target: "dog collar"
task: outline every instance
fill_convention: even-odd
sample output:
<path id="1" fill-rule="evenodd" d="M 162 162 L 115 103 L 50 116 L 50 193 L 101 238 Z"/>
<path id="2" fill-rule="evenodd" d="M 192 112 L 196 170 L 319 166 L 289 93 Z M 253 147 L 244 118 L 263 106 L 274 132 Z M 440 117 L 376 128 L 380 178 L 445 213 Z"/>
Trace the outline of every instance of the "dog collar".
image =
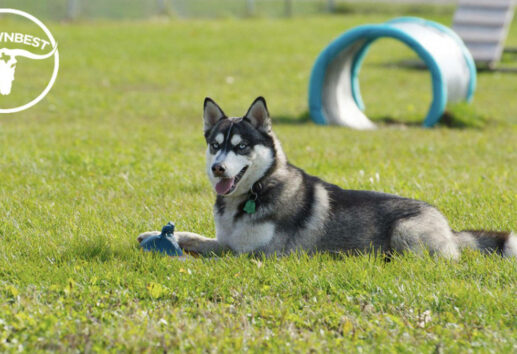
<path id="1" fill-rule="evenodd" d="M 256 201 L 258 197 L 258 194 L 262 188 L 261 182 L 257 182 L 252 185 L 252 186 L 248 195 L 248 199 L 245 204 L 242 210 L 248 214 L 254 214 L 256 211 Z"/>

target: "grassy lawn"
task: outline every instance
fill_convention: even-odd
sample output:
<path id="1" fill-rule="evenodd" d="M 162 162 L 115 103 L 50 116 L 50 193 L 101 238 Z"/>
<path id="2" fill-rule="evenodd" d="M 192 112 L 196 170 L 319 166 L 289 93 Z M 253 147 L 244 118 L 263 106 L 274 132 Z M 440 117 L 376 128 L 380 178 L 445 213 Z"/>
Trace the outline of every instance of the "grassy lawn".
<path id="1" fill-rule="evenodd" d="M 214 236 L 212 205 L 214 196 L 204 173 L 204 143 L 201 119 L 202 100 L 206 95 L 215 98 L 229 114 L 240 115 L 257 95 L 265 95 L 274 118 L 274 127 L 292 163 L 345 188 L 378 190 L 426 200 L 440 208 L 456 228 L 517 229 L 517 74 L 485 71 L 478 76 L 478 89 L 471 107 L 452 108 L 456 119 L 468 122 L 464 128 L 439 127 L 425 130 L 410 123 L 421 122 L 429 106 L 431 85 L 428 72 L 393 64 L 415 57 L 406 47 L 389 40 L 382 40 L 369 52 L 360 79 L 368 115 L 382 123 L 379 130 L 366 132 L 314 125 L 306 119 L 308 80 L 314 59 L 330 40 L 353 25 L 386 20 L 391 16 L 356 14 L 342 16 L 277 19 L 120 22 L 48 23 L 59 44 L 61 63 L 58 80 L 47 98 L 28 111 L 0 118 L 0 351 L 72 350 L 151 351 L 173 350 L 210 351 L 260 350 L 291 351 L 361 350 L 366 351 L 517 351 L 517 262 L 467 251 L 457 263 L 425 257 L 404 256 L 387 263 L 367 256 L 334 258 L 324 255 L 309 257 L 302 254 L 278 259 L 251 259 L 245 256 L 183 262 L 140 252 L 135 239 L 140 232 L 156 229 L 173 219 L 178 229 Z M 517 46 L 517 29 L 515 25 L 506 44 Z M 436 14 L 432 18 L 448 25 L 452 16 Z M 17 81 L 32 74 L 20 65 Z M 382 124 L 386 117 L 405 124 Z"/>

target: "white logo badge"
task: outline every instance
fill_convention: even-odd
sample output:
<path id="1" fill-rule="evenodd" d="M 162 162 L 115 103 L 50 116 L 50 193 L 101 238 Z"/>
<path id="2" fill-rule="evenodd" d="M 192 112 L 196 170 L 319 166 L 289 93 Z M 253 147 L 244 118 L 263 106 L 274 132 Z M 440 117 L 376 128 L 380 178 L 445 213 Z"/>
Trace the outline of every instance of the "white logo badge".
<path id="1" fill-rule="evenodd" d="M 0 14 L 8 14 L 21 16 L 31 21 L 35 24 L 43 31 L 47 38 L 40 38 L 32 34 L 16 32 L 7 30 L 4 24 L 0 30 L 0 113 L 12 113 L 21 111 L 30 108 L 44 98 L 53 86 L 57 76 L 59 65 L 59 56 L 57 48 L 57 43 L 49 30 L 42 22 L 33 16 L 25 12 L 14 9 L 0 9 Z M 36 97 L 25 98 L 25 102 L 21 104 L 17 103 L 18 107 L 5 107 L 8 101 L 9 96 L 17 89 L 23 90 L 23 85 L 13 85 L 16 79 L 15 74 L 18 60 L 22 58 L 36 60 L 51 60 L 52 56 L 54 62 L 53 71 L 51 77 L 46 86 Z M 30 65 L 30 61 L 22 60 L 19 65 Z M 36 50 L 45 54 L 35 54 L 32 50 Z M 13 48 L 13 46 L 25 48 Z"/>

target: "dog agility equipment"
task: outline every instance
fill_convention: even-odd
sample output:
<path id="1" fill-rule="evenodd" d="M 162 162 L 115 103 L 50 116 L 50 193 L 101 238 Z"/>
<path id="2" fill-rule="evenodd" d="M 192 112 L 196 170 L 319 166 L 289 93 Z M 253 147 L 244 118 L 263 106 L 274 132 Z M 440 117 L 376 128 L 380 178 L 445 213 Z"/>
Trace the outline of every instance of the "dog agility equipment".
<path id="1" fill-rule="evenodd" d="M 432 21 L 411 17 L 402 17 L 380 24 L 372 24 L 356 27 L 346 32 L 330 43 L 320 54 L 313 67 L 309 86 L 309 108 L 312 119 L 319 124 L 332 124 L 345 126 L 357 129 L 373 129 L 376 125 L 363 114 L 364 106 L 360 92 L 358 76 L 365 55 L 374 41 L 380 38 L 393 38 L 404 43 L 417 53 L 430 72 L 432 84 L 432 101 L 423 125 L 430 128 L 437 123 L 443 114 L 448 102 L 472 101 L 476 83 L 476 68 L 471 54 L 457 34 L 447 27 Z"/>
<path id="2" fill-rule="evenodd" d="M 471 53 L 475 62 L 479 66 L 487 66 L 494 69 L 496 65 L 500 60 L 504 49 L 504 45 L 514 14 L 515 0 L 460 0 L 456 11 L 454 15 L 452 29 L 460 36 Z"/>

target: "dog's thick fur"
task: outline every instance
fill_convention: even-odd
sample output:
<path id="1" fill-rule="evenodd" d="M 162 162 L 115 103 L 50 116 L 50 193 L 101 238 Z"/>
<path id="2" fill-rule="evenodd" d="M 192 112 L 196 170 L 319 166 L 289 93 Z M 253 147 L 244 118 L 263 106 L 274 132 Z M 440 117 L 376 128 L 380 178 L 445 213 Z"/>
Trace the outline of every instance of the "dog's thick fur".
<path id="1" fill-rule="evenodd" d="M 421 253 L 425 248 L 429 253 L 456 260 L 464 247 L 478 249 L 484 252 L 496 252 L 504 256 L 517 256 L 517 236 L 508 232 L 472 231 L 455 232 L 450 228 L 447 220 L 436 208 L 424 202 L 378 192 L 347 190 L 321 180 L 288 163 L 280 144 L 271 129 L 271 121 L 264 98 L 259 97 L 252 104 L 245 116 L 238 118 L 228 118 L 217 104 L 208 98 L 204 101 L 204 133 L 207 144 L 207 175 L 218 194 L 214 208 L 216 231 L 216 240 L 187 232 L 176 233 L 179 245 L 184 249 L 206 255 L 228 252 L 243 253 L 287 254 L 299 250 L 310 251 L 355 253 L 372 251 L 386 254 L 409 251 Z M 253 201 L 256 207 L 254 212 L 245 211 L 247 201 Z M 158 232 L 143 233 L 138 237 L 139 241 Z"/>

